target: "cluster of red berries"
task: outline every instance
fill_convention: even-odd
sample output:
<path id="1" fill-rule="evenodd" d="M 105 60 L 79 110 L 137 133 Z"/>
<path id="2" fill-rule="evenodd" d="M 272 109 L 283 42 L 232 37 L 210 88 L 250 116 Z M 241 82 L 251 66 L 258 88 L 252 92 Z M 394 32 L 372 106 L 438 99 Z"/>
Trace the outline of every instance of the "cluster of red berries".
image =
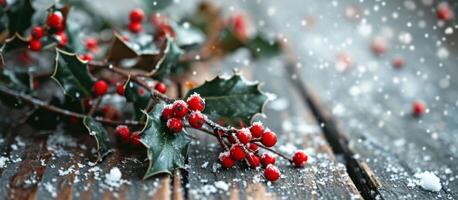
<path id="1" fill-rule="evenodd" d="M 123 125 L 118 125 L 115 130 L 117 137 L 121 139 L 121 141 L 125 144 L 130 144 L 133 146 L 138 147 L 142 145 L 141 141 L 140 140 L 140 135 L 138 131 L 136 131 L 132 133 L 131 132 L 127 126 Z"/>
<path id="2" fill-rule="evenodd" d="M 245 160 L 248 165 L 252 168 L 257 168 L 261 166 L 265 167 L 264 172 L 265 178 L 270 181 L 277 181 L 280 177 L 280 172 L 276 166 L 274 165 L 276 160 L 272 154 L 266 153 L 260 155 L 258 142 L 260 142 L 263 146 L 268 148 L 272 147 L 276 144 L 277 140 L 276 134 L 270 130 L 265 128 L 260 122 L 255 122 L 248 128 L 239 129 L 228 135 L 228 139 L 232 144 L 229 151 L 221 153 L 219 157 L 220 162 L 223 168 L 229 168 L 233 166 L 235 162 Z M 292 159 L 295 166 L 302 167 L 306 164 L 308 157 L 304 151 L 296 151 Z"/>
<path id="3" fill-rule="evenodd" d="M 64 46 L 68 43 L 68 38 L 65 32 L 65 29 L 64 18 L 61 12 L 59 11 L 54 11 L 48 15 L 47 22 L 47 27 L 48 29 L 53 31 L 55 35 L 54 36 L 57 41 L 58 41 L 59 45 Z M 32 28 L 31 33 L 31 38 L 29 41 L 29 46 L 30 50 L 35 51 L 40 51 L 42 47 L 42 44 L 40 40 L 44 35 L 45 31 L 45 28 L 38 26 Z"/>
<path id="4" fill-rule="evenodd" d="M 144 18 L 144 13 L 142 9 L 136 8 L 131 11 L 129 17 L 130 23 L 128 27 L 131 32 L 134 33 L 138 33 L 142 31 L 142 22 Z"/>
<path id="5" fill-rule="evenodd" d="M 183 119 L 187 118 L 189 125 L 194 128 L 199 129 L 203 126 L 205 122 L 205 118 L 201 111 L 203 111 L 205 107 L 205 99 L 201 98 L 199 94 L 193 94 L 188 98 L 186 102 L 182 100 L 177 100 L 170 104 L 165 107 L 162 112 L 161 118 L 166 121 L 166 125 L 169 132 L 174 133 L 180 133 L 184 127 Z"/>

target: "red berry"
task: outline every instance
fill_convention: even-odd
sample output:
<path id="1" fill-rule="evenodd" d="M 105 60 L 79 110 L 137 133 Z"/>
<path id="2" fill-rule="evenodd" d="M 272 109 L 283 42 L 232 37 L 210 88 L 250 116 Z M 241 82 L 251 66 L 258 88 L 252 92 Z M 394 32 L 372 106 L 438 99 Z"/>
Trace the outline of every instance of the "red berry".
<path id="1" fill-rule="evenodd" d="M 387 52 L 388 48 L 388 42 L 383 38 L 376 38 L 372 41 L 371 48 L 373 53 L 378 56 L 379 55 L 381 55 Z"/>
<path id="2" fill-rule="evenodd" d="M 256 168 L 260 166 L 261 159 L 256 155 L 254 154 L 249 154 L 246 159 L 248 163 L 248 165 L 252 168 Z"/>
<path id="3" fill-rule="evenodd" d="M 249 143 L 251 139 L 251 134 L 248 129 L 244 128 L 239 130 L 238 130 L 236 134 L 237 137 L 240 143 L 245 144 Z"/>
<path id="4" fill-rule="evenodd" d="M 55 36 L 61 46 L 65 46 L 68 42 L 68 38 L 65 32 L 62 31 L 57 33 L 56 34 Z"/>
<path id="5" fill-rule="evenodd" d="M 393 59 L 392 63 L 393 67 L 395 67 L 397 69 L 401 69 L 405 64 L 404 60 L 402 59 L 404 58 L 398 57 L 397 57 Z"/>
<path id="6" fill-rule="evenodd" d="M 248 146 L 248 147 L 251 151 L 255 152 L 259 150 L 259 146 L 253 143 L 249 143 Z"/>
<path id="7" fill-rule="evenodd" d="M 415 101 L 412 106 L 412 112 L 414 116 L 420 116 L 424 114 L 426 109 L 426 105 L 423 102 L 419 101 Z"/>
<path id="8" fill-rule="evenodd" d="M 278 180 L 280 177 L 280 173 L 279 169 L 275 166 L 271 164 L 269 164 L 264 171 L 264 174 L 265 178 L 269 181 L 273 181 L 271 182 Z"/>
<path id="9" fill-rule="evenodd" d="M 107 93 L 108 89 L 108 84 L 103 80 L 98 80 L 100 81 L 95 82 L 93 86 L 93 91 L 96 96 L 101 96 Z"/>
<path id="10" fill-rule="evenodd" d="M 155 90 L 159 92 L 160 93 L 165 94 L 167 90 L 167 86 L 163 83 L 162 82 L 158 82 L 157 84 L 156 82 L 155 89 Z"/>
<path id="11" fill-rule="evenodd" d="M 232 21 L 233 31 L 238 38 L 243 40 L 247 38 L 248 34 L 247 33 L 248 24 L 246 18 L 246 16 L 242 14 L 237 14 L 233 16 L 232 15 L 231 23 Z"/>
<path id="12" fill-rule="evenodd" d="M 450 7 L 447 3 L 441 3 L 438 7 L 437 11 L 437 15 L 438 19 L 445 21 L 446 21 L 450 20 L 453 16 L 453 12 Z"/>
<path id="13" fill-rule="evenodd" d="M 47 23 L 49 27 L 58 29 L 62 27 L 63 25 L 63 17 L 62 13 L 57 11 L 52 13 L 48 16 Z"/>
<path id="14" fill-rule="evenodd" d="M 137 131 L 133 133 L 131 139 L 131 144 L 136 147 L 139 147 L 143 145 L 141 141 L 140 133 Z"/>
<path id="15" fill-rule="evenodd" d="M 243 149 L 242 145 L 238 144 L 234 144 L 230 149 L 230 155 L 233 160 L 238 161 L 243 160 L 246 156 L 246 154 L 244 150 Z"/>
<path id="16" fill-rule="evenodd" d="M 44 31 L 42 27 L 36 26 L 37 27 L 33 27 L 31 31 L 31 33 L 32 39 L 37 40 L 41 38 L 42 38 L 42 37 L 44 33 Z"/>
<path id="17" fill-rule="evenodd" d="M 269 164 L 273 164 L 271 165 L 275 164 L 276 159 L 273 155 L 268 153 L 264 153 L 261 158 L 261 161 L 264 167 L 265 165 L 265 167 L 268 166 Z"/>
<path id="18" fill-rule="evenodd" d="M 173 111 L 172 106 L 168 105 L 166 106 L 165 106 L 162 112 L 161 118 L 165 120 L 167 120 L 173 117 Z"/>
<path id="19" fill-rule="evenodd" d="M 169 120 L 168 118 L 167 125 L 168 129 L 173 133 L 178 133 L 182 131 L 183 127 L 183 123 L 181 119 L 175 118 L 170 118 Z"/>
<path id="20" fill-rule="evenodd" d="M 298 167 L 304 167 L 308 159 L 308 158 L 307 154 L 303 151 L 302 150 L 298 150 L 294 153 L 293 157 L 293 161 L 295 166 Z"/>
<path id="21" fill-rule="evenodd" d="M 84 54 L 80 56 L 81 60 L 88 62 L 92 61 L 93 59 L 93 58 L 92 54 L 88 53 Z"/>
<path id="22" fill-rule="evenodd" d="M 271 147 L 275 145 L 277 141 L 277 138 L 275 133 L 269 130 L 266 130 L 263 135 L 261 141 L 263 145 L 267 147 Z"/>
<path id="23" fill-rule="evenodd" d="M 253 138 L 257 138 L 261 137 L 264 131 L 264 128 L 261 122 L 254 122 L 250 128 L 250 131 Z"/>
<path id="24" fill-rule="evenodd" d="M 98 41 L 94 38 L 87 38 L 85 41 L 85 43 L 86 49 L 91 50 L 96 50 L 98 47 Z"/>
<path id="25" fill-rule="evenodd" d="M 131 22 L 137 22 L 137 23 L 141 22 L 144 18 L 144 13 L 142 9 L 138 8 L 134 9 L 130 12 L 129 18 Z"/>
<path id="26" fill-rule="evenodd" d="M 138 33 L 142 31 L 142 24 L 137 22 L 132 22 L 131 24 L 130 22 L 128 29 L 129 27 L 129 30 L 133 33 Z"/>
<path id="27" fill-rule="evenodd" d="M 30 40 L 29 42 L 29 46 L 30 50 L 35 51 L 36 51 L 36 52 L 41 50 L 42 46 L 41 42 L 38 40 Z"/>
<path id="28" fill-rule="evenodd" d="M 118 83 L 116 87 L 116 91 L 119 95 L 124 96 L 125 92 L 125 88 L 123 83 Z"/>
<path id="29" fill-rule="evenodd" d="M 187 99 L 187 103 L 190 110 L 194 110 L 203 111 L 205 107 L 205 100 L 201 98 L 199 94 L 195 93 L 194 93 Z"/>
<path id="30" fill-rule="evenodd" d="M 188 121 L 191 127 L 196 128 L 198 129 L 202 127 L 205 121 L 204 117 L 202 113 L 198 111 L 194 111 L 189 115 L 188 120 Z"/>
<path id="31" fill-rule="evenodd" d="M 220 153 L 219 158 L 221 164 L 223 168 L 231 168 L 234 164 L 235 163 L 230 156 L 228 152 L 223 152 L 225 153 Z"/>
<path id="32" fill-rule="evenodd" d="M 130 137 L 130 131 L 128 127 L 124 125 L 120 125 L 118 126 L 117 126 L 115 131 L 116 131 L 117 136 L 122 139 L 123 142 L 125 142 L 129 141 Z"/>
<path id="33" fill-rule="evenodd" d="M 187 104 L 183 101 L 182 100 L 178 100 L 174 102 L 172 106 L 173 106 L 174 117 L 178 118 L 182 118 L 187 114 L 188 110 Z"/>

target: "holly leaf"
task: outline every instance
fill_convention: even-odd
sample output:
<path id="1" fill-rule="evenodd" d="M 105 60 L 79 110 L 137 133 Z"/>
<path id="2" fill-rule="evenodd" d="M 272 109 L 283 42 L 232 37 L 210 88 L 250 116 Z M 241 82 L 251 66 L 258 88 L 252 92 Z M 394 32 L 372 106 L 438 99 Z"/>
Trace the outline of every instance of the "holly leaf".
<path id="1" fill-rule="evenodd" d="M 143 112 L 141 111 L 143 110 L 147 107 L 150 100 L 151 94 L 148 90 L 136 83 L 132 81 L 131 80 L 129 76 L 129 78 L 124 85 L 125 89 L 125 95 L 126 99 L 128 102 L 132 102 L 134 106 L 134 113 L 135 119 L 139 120 L 143 118 L 144 116 Z"/>
<path id="2" fill-rule="evenodd" d="M 27 47 L 28 45 L 28 43 L 26 39 L 22 37 L 17 33 L 15 35 L 5 40 L 5 41 L 0 48 L 0 56 L 1 66 L 4 66 L 5 64 L 5 60 L 4 58 L 6 53 L 18 49 L 22 49 Z"/>
<path id="3" fill-rule="evenodd" d="M 166 8 L 171 5 L 174 1 L 168 0 L 143 0 L 144 8 L 149 10 L 149 12 L 158 11 Z"/>
<path id="4" fill-rule="evenodd" d="M 205 41 L 205 35 L 202 31 L 197 28 L 193 26 L 188 22 L 185 22 L 180 25 L 174 24 L 173 27 L 174 32 L 175 30 L 176 38 L 176 42 L 178 46 L 184 49 L 191 49 L 204 43 Z"/>
<path id="5" fill-rule="evenodd" d="M 8 11 L 7 9 L 8 25 L 8 29 L 10 33 L 16 33 L 16 32 L 24 36 L 24 32 L 31 26 L 32 21 L 32 17 L 35 11 L 33 7 L 32 8 L 31 0 L 17 0 L 11 5 L 10 5 Z"/>
<path id="6" fill-rule="evenodd" d="M 270 41 L 260 35 L 257 35 L 257 36 L 246 43 L 246 47 L 250 50 L 251 53 L 254 58 L 267 57 L 271 57 L 279 54 L 280 52 L 280 45 L 275 41 Z"/>
<path id="7" fill-rule="evenodd" d="M 101 123 L 97 122 L 93 118 L 89 117 L 85 117 L 83 120 L 83 123 L 86 128 L 91 136 L 96 140 L 97 150 L 97 161 L 101 161 L 104 157 L 110 153 L 111 151 L 109 147 L 109 140 L 107 131 L 104 128 Z"/>
<path id="8" fill-rule="evenodd" d="M 30 93 L 31 91 L 32 85 L 32 81 L 31 70 L 28 69 L 24 70 L 23 69 L 19 70 L 11 70 L 3 68 L 1 69 L 0 70 L 0 85 L 9 89 L 20 92 L 26 93 Z M 20 100 L 16 98 L 9 96 L 5 95 L 1 95 L 0 100 L 6 105 L 7 105 L 11 107 L 20 108 L 23 106 L 23 102 Z"/>
<path id="9" fill-rule="evenodd" d="M 108 61 L 113 62 L 119 62 L 125 59 L 137 59 L 133 67 L 145 70 L 149 72 L 155 71 L 157 67 L 156 63 L 158 63 L 161 58 L 160 52 L 157 47 L 154 43 L 153 38 L 149 36 L 143 36 L 129 39 L 128 41 L 118 34 L 116 33 L 111 47 L 106 57 Z"/>
<path id="10" fill-rule="evenodd" d="M 89 73 L 88 68 L 87 62 L 83 61 L 75 54 L 70 53 L 59 49 L 57 49 L 55 65 L 54 72 L 51 76 L 64 91 L 64 93 L 74 98 L 79 99 L 86 97 L 91 97 L 91 93 L 92 87 L 95 81 L 91 74 Z"/>
<path id="11" fill-rule="evenodd" d="M 259 88 L 259 83 L 248 82 L 239 75 L 236 74 L 228 78 L 223 78 L 219 76 L 210 81 L 206 81 L 203 85 L 189 91 L 187 97 L 194 93 L 198 93 L 201 97 L 205 98 L 206 106 L 203 112 L 215 118 L 215 120 L 223 120 L 227 125 L 238 126 L 242 121 L 246 124 L 250 124 L 253 117 L 257 114 L 262 112 L 264 104 L 267 102 L 267 97 Z"/>
<path id="12" fill-rule="evenodd" d="M 187 134 L 185 130 L 179 133 L 174 134 L 166 132 L 165 122 L 161 121 L 161 113 L 165 106 L 165 103 L 158 103 L 152 113 L 146 114 L 147 118 L 146 124 L 144 128 L 141 132 L 141 142 L 147 147 L 147 156 L 149 163 L 147 170 L 144 176 L 145 179 L 160 173 L 165 173 L 172 174 L 173 171 L 178 168 L 184 168 L 185 164 L 185 158 L 186 158 L 190 141 L 184 134 Z"/>
<path id="13" fill-rule="evenodd" d="M 167 45 L 165 49 L 164 48 L 163 56 L 159 62 L 158 63 L 156 69 L 158 70 L 154 73 L 153 77 L 160 79 L 173 73 L 173 68 L 176 64 L 179 58 L 183 53 L 183 52 L 178 46 L 172 37 L 167 37 Z"/>
<path id="14" fill-rule="evenodd" d="M 54 130 L 61 119 L 60 115 L 56 113 L 50 112 L 47 110 L 41 107 L 40 107 L 36 109 L 28 116 L 27 121 L 27 123 L 32 127 L 38 130 Z M 61 104 L 59 100 L 60 99 L 53 97 L 49 103 L 51 105 L 59 107 L 61 106 Z"/>

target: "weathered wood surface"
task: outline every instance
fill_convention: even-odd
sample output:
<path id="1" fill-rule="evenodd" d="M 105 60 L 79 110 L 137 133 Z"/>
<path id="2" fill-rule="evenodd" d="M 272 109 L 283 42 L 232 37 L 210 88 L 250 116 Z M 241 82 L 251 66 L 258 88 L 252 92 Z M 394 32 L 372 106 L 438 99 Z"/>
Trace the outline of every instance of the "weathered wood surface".
<path id="1" fill-rule="evenodd" d="M 314 120 L 309 110 L 305 105 L 302 99 L 288 80 L 288 74 L 281 62 L 275 59 L 256 62 L 239 68 L 243 75 L 251 80 L 258 80 L 263 83 L 262 90 L 275 94 L 276 98 L 265 107 L 266 118 L 258 117 L 263 123 L 279 135 L 279 141 L 278 148 L 284 149 L 285 153 L 291 155 L 295 148 L 306 149 L 312 158 L 310 164 L 302 170 L 292 167 L 280 157 L 276 159 L 280 162 L 279 167 L 284 177 L 275 183 L 267 183 L 262 176 L 262 170 L 256 170 L 250 169 L 243 165 L 232 169 L 221 169 L 217 163 L 219 153 L 221 149 L 214 138 L 210 136 L 202 138 L 191 146 L 189 159 L 188 194 L 190 199 L 242 199 L 246 198 L 261 199 L 279 199 L 283 198 L 292 199 L 341 199 L 362 198 L 346 172 L 344 165 L 336 161 L 330 147 L 325 140 L 318 123 Z M 213 68 L 222 68 L 220 74 L 231 74 L 237 64 L 236 60 L 248 59 L 246 54 L 241 52 L 233 58 L 228 59 L 222 64 L 212 65 Z"/>
<path id="2" fill-rule="evenodd" d="M 347 162 L 355 160 L 367 179 L 355 179 L 355 184 L 374 189 L 370 191 L 361 191 L 366 198 L 397 199 L 458 199 L 458 183 L 457 179 L 458 168 L 457 151 L 458 143 L 456 131 L 457 124 L 456 91 L 457 84 L 454 76 L 458 73 L 454 37 L 441 34 L 449 25 L 440 25 L 432 8 L 440 2 L 425 6 L 421 1 L 365 1 L 361 4 L 355 1 L 340 1 L 336 2 L 318 1 L 264 1 L 258 12 L 267 12 L 269 8 L 287 7 L 289 9 L 275 9 L 275 16 L 265 20 L 272 29 L 286 37 L 298 61 L 291 64 L 295 67 L 301 66 L 290 75 L 299 77 L 303 81 L 298 88 L 308 88 L 304 94 L 316 111 L 317 116 L 323 123 L 326 134 L 336 138 L 333 146 L 338 153 L 353 153 Z M 431 171 L 441 179 L 442 190 L 438 192 L 430 192 L 413 183 L 415 173 Z M 345 17 L 346 7 L 354 6 L 370 13 L 363 16 L 367 24 L 371 25 L 372 34 L 365 38 L 357 30 L 362 25 Z M 370 50 L 371 40 L 377 36 L 388 37 L 389 50 L 384 56 L 374 56 Z M 342 52 L 352 55 L 353 67 L 342 72 L 335 68 L 336 56 Z M 414 100 L 424 100 L 430 112 L 421 118 L 411 117 L 411 105 Z M 397 54 L 405 58 L 406 66 L 401 70 L 395 70 L 391 65 L 392 60 Z M 398 38 L 405 37 L 406 32 L 411 35 L 413 43 L 404 43 Z M 449 58 L 444 58 L 444 49 L 448 50 Z M 385 16 L 388 23 L 381 22 Z M 323 100 L 322 104 L 317 103 L 319 99 Z M 394 20 L 393 15 L 399 16 Z M 425 27 L 418 27 L 425 23 Z"/>

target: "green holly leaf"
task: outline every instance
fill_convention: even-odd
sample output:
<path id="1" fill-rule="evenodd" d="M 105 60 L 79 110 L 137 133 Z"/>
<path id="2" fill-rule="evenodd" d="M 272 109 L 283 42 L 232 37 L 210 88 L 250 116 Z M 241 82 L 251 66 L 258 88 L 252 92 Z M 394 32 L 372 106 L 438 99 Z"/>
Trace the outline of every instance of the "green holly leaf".
<path id="1" fill-rule="evenodd" d="M 165 173 L 172 174 L 173 171 L 178 168 L 184 168 L 185 164 L 185 159 L 187 155 L 190 139 L 186 137 L 186 130 L 175 134 L 166 132 L 165 122 L 161 121 L 161 113 L 165 106 L 165 103 L 158 103 L 152 113 L 146 114 L 147 118 L 146 124 L 144 128 L 141 132 L 141 142 L 147 147 L 147 155 L 149 162 L 148 168 L 144 176 L 145 179 L 160 173 Z"/>
<path id="2" fill-rule="evenodd" d="M 202 31 L 197 28 L 193 26 L 189 22 L 185 22 L 180 25 L 174 24 L 173 25 L 173 30 L 175 31 L 176 37 L 176 42 L 178 46 L 184 49 L 191 49 L 204 43 L 205 41 L 205 35 Z"/>
<path id="3" fill-rule="evenodd" d="M 125 95 L 126 99 L 128 102 L 132 102 L 134 106 L 134 116 L 136 120 L 141 120 L 144 116 L 143 112 L 142 111 L 147 107 L 150 100 L 151 94 L 148 90 L 136 83 L 130 80 L 130 76 L 129 78 L 124 85 L 125 89 Z"/>
<path id="4" fill-rule="evenodd" d="M 50 112 L 47 110 L 41 107 L 40 107 L 36 109 L 28 116 L 27 122 L 29 125 L 35 129 L 40 130 L 54 130 L 59 122 L 61 121 L 61 116 L 56 113 Z M 54 97 L 49 103 L 49 104 L 54 106 L 61 107 L 61 103 L 59 99 Z"/>
<path id="5" fill-rule="evenodd" d="M 241 76 L 236 74 L 228 78 L 217 77 L 210 81 L 206 81 L 203 85 L 189 91 L 187 97 L 194 93 L 200 94 L 202 98 L 205 98 L 206 106 L 203 112 L 215 118 L 215 120 L 223 120 L 226 124 L 236 126 L 240 125 L 240 121 L 246 124 L 250 124 L 253 117 L 257 114 L 262 112 L 264 104 L 267 102 L 267 97 L 259 88 L 259 83 L 251 83 L 244 80 Z"/>
<path id="6" fill-rule="evenodd" d="M 15 35 L 5 40 L 5 41 L 0 48 L 0 61 L 1 66 L 4 66 L 5 64 L 5 54 L 11 51 L 18 49 L 24 49 L 28 47 L 28 43 L 26 39 L 22 37 L 17 33 Z"/>
<path id="7" fill-rule="evenodd" d="M 179 58 L 183 53 L 183 52 L 178 46 L 172 37 L 167 37 L 167 45 L 165 49 L 164 48 L 163 56 L 157 65 L 157 70 L 154 74 L 153 77 L 160 79 L 173 73 L 173 68 L 176 65 Z"/>
<path id="8" fill-rule="evenodd" d="M 22 35 L 24 35 L 25 31 L 31 26 L 32 21 L 32 17 L 35 11 L 33 7 L 32 8 L 31 0 L 17 0 L 11 5 L 10 5 L 8 11 L 7 9 L 8 25 L 8 29 L 10 33 L 16 33 L 16 32 Z"/>
<path id="9" fill-rule="evenodd" d="M 271 57 L 279 54 L 280 52 L 280 45 L 275 41 L 270 41 L 266 39 L 262 36 L 261 35 L 257 35 L 257 36 L 246 43 L 246 47 L 250 50 L 251 53 L 254 58 L 267 57 Z"/>
<path id="10" fill-rule="evenodd" d="M 95 81 L 91 74 L 89 73 L 88 68 L 87 62 L 81 60 L 77 55 L 58 49 L 57 48 L 55 67 L 52 77 L 64 91 L 64 93 L 76 99 L 80 99 L 86 97 L 91 97 L 91 93 L 92 87 Z"/>
<path id="11" fill-rule="evenodd" d="M 91 136 L 96 140 L 97 150 L 97 161 L 100 161 L 107 155 L 111 152 L 109 145 L 109 141 L 108 134 L 104 127 L 103 128 L 102 124 L 94 120 L 94 119 L 90 117 L 86 117 L 83 119 L 83 123 L 86 128 Z"/>
<path id="12" fill-rule="evenodd" d="M 171 5 L 174 1 L 170 0 L 142 0 L 142 2 L 144 5 L 143 9 L 144 8 L 147 9 L 148 12 L 158 11 L 166 8 Z"/>
<path id="13" fill-rule="evenodd" d="M 20 69 L 12 70 L 1 68 L 0 71 L 0 85 L 9 89 L 20 92 L 26 93 L 30 93 L 32 89 L 32 78 L 30 69 Z M 6 105 L 11 107 L 20 108 L 23 106 L 23 102 L 16 98 L 9 96 L 5 95 L 1 95 L 0 100 Z"/>

